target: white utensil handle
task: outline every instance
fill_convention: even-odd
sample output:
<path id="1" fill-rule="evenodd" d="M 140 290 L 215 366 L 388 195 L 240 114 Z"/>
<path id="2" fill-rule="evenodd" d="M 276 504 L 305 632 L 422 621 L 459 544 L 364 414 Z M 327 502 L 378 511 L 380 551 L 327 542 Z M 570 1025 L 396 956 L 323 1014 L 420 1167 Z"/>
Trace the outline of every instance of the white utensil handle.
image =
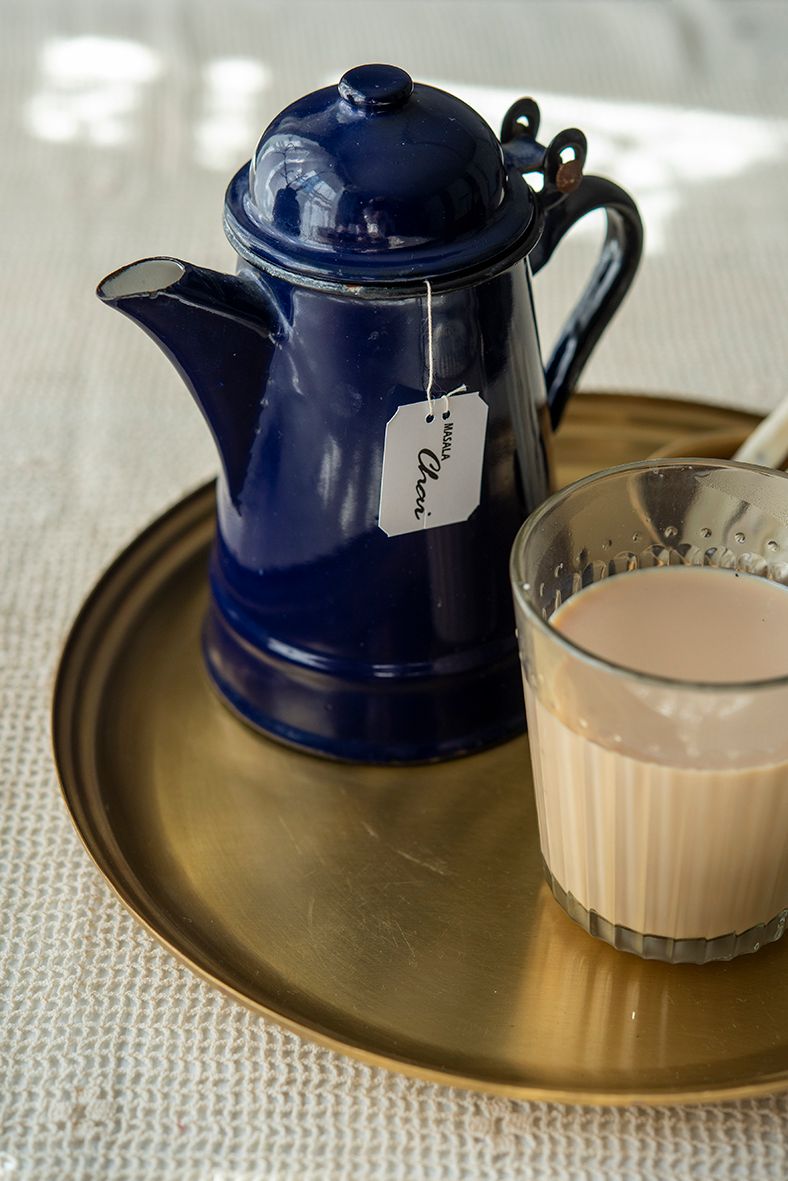
<path id="1" fill-rule="evenodd" d="M 733 456 L 735 460 L 765 467 L 774 467 L 781 466 L 788 452 L 788 398 L 785 398 L 751 433 Z"/>

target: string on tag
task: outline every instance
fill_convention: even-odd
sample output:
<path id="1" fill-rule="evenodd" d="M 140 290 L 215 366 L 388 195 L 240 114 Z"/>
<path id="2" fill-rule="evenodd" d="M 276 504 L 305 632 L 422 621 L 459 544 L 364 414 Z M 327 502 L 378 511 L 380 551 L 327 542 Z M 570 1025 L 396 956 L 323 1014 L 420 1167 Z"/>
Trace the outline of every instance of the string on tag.
<path id="1" fill-rule="evenodd" d="M 425 280 L 427 295 L 426 307 L 427 319 L 427 369 L 426 394 L 429 415 L 432 416 L 434 412 L 432 393 L 434 381 L 433 327 L 432 310 L 432 287 L 429 281 Z"/>
<path id="2" fill-rule="evenodd" d="M 427 362 L 426 366 L 427 376 L 425 387 L 429 417 L 434 416 L 434 401 L 433 397 L 434 377 L 433 321 L 432 296 L 432 288 L 429 280 L 425 280 L 427 297 L 426 302 L 427 338 L 426 344 Z M 440 395 L 445 407 L 445 414 L 449 414 L 449 398 L 454 394 L 466 392 L 467 386 L 463 384 L 448 392 Z"/>
<path id="3" fill-rule="evenodd" d="M 445 406 L 445 415 L 448 415 L 450 410 L 449 405 L 449 398 L 455 394 L 463 393 L 467 391 L 467 386 L 463 384 L 459 386 L 441 396 Z"/>

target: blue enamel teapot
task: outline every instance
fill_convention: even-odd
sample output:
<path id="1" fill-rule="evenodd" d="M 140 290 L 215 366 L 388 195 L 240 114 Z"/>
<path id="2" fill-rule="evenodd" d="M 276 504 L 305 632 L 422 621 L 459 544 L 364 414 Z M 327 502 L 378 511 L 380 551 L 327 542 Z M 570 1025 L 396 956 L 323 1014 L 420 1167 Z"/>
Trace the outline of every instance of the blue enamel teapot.
<path id="1" fill-rule="evenodd" d="M 218 449 L 217 529 L 210 570 L 211 599 L 202 635 L 207 673 L 221 696 L 242 718 L 268 734 L 310 752 L 350 760 L 405 763 L 450 758 L 504 741 L 525 728 L 523 698 L 508 579 L 508 554 L 519 524 L 550 492 L 549 441 L 589 354 L 634 278 L 642 247 L 642 225 L 632 198 L 607 179 L 582 175 L 587 145 L 581 131 L 565 130 L 545 148 L 537 142 L 539 111 L 532 99 L 518 100 L 504 118 L 500 144 L 481 116 L 457 98 L 388 65 L 365 65 L 287 107 L 267 128 L 251 161 L 229 182 L 224 227 L 238 258 L 236 275 L 225 275 L 170 258 L 147 259 L 117 270 L 99 285 L 99 297 L 141 325 L 176 366 L 204 414 Z M 607 212 L 607 232 L 599 263 L 543 369 L 530 282 L 577 219 L 599 207 Z M 414 523 L 387 530 L 381 516 L 384 456 L 394 415 L 407 413 L 425 423 L 445 420 L 440 446 L 402 445 L 388 494 L 389 509 Z M 460 431 L 458 390 L 472 393 L 477 411 L 469 453 L 453 470 L 455 491 L 444 497 L 443 523 L 430 524 L 427 503 L 450 459 L 445 440 Z"/>

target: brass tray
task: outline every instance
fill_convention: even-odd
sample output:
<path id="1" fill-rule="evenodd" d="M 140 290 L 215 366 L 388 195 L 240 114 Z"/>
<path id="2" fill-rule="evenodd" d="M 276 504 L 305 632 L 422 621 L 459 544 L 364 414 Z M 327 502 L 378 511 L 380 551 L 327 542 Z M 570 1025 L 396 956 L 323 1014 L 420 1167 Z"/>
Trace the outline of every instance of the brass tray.
<path id="1" fill-rule="evenodd" d="M 54 699 L 54 748 L 64 796 L 84 845 L 119 897 L 157 938 L 201 975 L 258 1012 L 322 1044 L 422 1078 L 525 1098 L 578 1103 L 671 1103 L 747 1096 L 788 1088 L 788 939 L 737 961 L 694 967 L 641 961 L 592 939 L 561 912 L 542 880 L 526 738 L 467 759 L 412 770 L 343 765 L 294 752 L 254 734 L 217 701 L 203 672 L 197 637 L 206 600 L 206 557 L 213 530 L 213 489 L 209 485 L 188 497 L 147 529 L 103 576 L 74 625 L 62 659 Z M 742 435 L 754 420 L 746 415 L 703 406 L 616 395 L 587 395 L 575 400 L 557 440 L 559 478 L 570 479 L 596 468 L 645 456 L 669 440 L 713 432 Z"/>

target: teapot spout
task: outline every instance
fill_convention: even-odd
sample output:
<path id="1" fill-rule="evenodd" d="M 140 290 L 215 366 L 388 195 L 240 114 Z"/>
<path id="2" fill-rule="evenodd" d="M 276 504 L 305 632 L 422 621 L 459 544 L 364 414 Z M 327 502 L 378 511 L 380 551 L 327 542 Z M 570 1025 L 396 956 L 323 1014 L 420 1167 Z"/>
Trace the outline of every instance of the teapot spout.
<path id="1" fill-rule="evenodd" d="M 113 272 L 98 285 L 97 294 L 104 303 L 114 307 L 139 324 L 176 366 L 206 419 L 218 449 L 231 498 L 237 506 L 240 499 L 274 348 L 278 318 L 273 301 L 260 285 L 242 277 L 222 274 L 174 259 L 161 257 L 138 261 Z"/>

